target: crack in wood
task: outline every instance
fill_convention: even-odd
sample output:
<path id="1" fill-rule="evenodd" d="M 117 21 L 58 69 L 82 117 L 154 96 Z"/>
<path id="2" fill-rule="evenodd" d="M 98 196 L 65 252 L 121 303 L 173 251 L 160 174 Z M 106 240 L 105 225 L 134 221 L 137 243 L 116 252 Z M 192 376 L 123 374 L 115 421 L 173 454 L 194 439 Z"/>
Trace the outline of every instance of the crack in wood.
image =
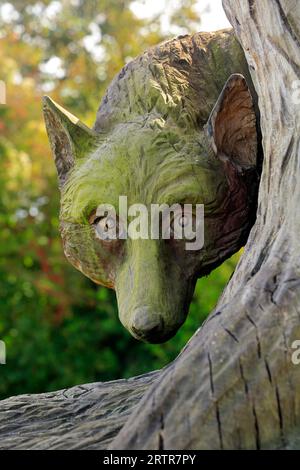
<path id="1" fill-rule="evenodd" d="M 270 367 L 266 358 L 265 359 L 265 365 L 268 377 L 269 382 L 272 384 L 272 376 L 271 372 Z"/>
<path id="2" fill-rule="evenodd" d="M 230 337 L 237 343 L 239 343 L 239 341 L 237 337 L 228 329 L 222 325 L 223 328 Z"/>
<path id="3" fill-rule="evenodd" d="M 277 404 L 277 408 L 279 423 L 280 435 L 283 447 L 286 443 L 285 440 L 283 423 L 283 413 L 281 405 L 281 401 L 279 391 L 278 385 L 276 385 L 275 390 Z"/>
<path id="4" fill-rule="evenodd" d="M 260 433 L 258 420 L 256 411 L 254 403 L 253 402 L 252 411 L 254 419 L 255 436 L 256 444 L 256 449 L 259 450 L 261 449 Z"/>
<path id="5" fill-rule="evenodd" d="M 158 450 L 164 450 L 164 438 L 163 434 L 164 428 L 164 418 L 162 413 L 160 416 L 160 430 L 158 434 Z"/>
<path id="6" fill-rule="evenodd" d="M 220 449 L 223 450 L 223 441 L 222 426 L 220 414 L 219 405 L 214 395 L 214 390 L 213 371 L 211 358 L 209 352 L 208 354 L 209 371 L 210 377 L 210 382 L 212 397 L 214 404 L 215 408 L 215 412 L 217 424 L 218 433 L 219 439 Z"/>
<path id="7" fill-rule="evenodd" d="M 248 398 L 249 392 L 248 384 L 245 378 L 244 373 L 243 367 L 242 364 L 241 359 L 239 359 L 239 363 L 240 373 L 244 386 L 245 392 L 246 397 Z"/>
<path id="8" fill-rule="evenodd" d="M 256 339 L 257 347 L 257 351 L 258 357 L 260 360 L 261 356 L 261 345 L 259 336 L 258 332 L 258 328 L 256 324 L 252 318 L 250 317 L 248 313 L 245 314 L 248 320 L 253 326 L 255 330 Z"/>

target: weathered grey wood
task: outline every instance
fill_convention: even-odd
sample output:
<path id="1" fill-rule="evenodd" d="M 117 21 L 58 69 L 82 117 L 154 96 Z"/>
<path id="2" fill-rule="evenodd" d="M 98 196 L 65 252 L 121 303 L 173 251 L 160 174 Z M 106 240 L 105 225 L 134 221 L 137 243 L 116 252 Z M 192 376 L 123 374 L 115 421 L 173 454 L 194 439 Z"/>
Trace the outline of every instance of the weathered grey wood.
<path id="1" fill-rule="evenodd" d="M 145 392 L 158 376 L 158 372 L 153 372 L 132 379 L 82 385 L 65 390 L 49 393 L 17 396 L 1 401 L 0 412 L 0 449 L 33 449 L 37 450 L 46 449 L 102 449 L 107 447 L 110 442 L 123 425 L 134 408 Z"/>
<path id="2" fill-rule="evenodd" d="M 300 337 L 300 219 L 299 215 L 300 185 L 300 143 L 299 139 L 300 107 L 295 98 L 295 81 L 300 79 L 300 36 L 299 32 L 300 2 L 291 0 L 223 0 L 224 7 L 246 53 L 259 99 L 265 158 L 260 188 L 257 220 L 249 238 L 244 254 L 235 273 L 216 308 L 207 321 L 191 340 L 177 360 L 164 371 L 155 388 L 152 386 L 110 447 L 114 449 L 162 449 L 299 448 L 300 422 L 300 367 L 291 362 L 291 344 Z"/>

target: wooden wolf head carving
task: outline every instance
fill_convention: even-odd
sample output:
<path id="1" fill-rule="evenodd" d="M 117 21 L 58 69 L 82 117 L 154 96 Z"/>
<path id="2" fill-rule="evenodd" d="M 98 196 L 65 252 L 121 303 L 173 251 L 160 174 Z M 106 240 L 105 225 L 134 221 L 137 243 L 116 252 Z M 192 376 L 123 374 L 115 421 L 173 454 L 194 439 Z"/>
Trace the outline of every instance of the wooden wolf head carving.
<path id="1" fill-rule="evenodd" d="M 61 198 L 61 233 L 66 256 L 74 266 L 95 282 L 116 290 L 120 319 L 124 326 L 138 339 L 155 343 L 162 342 L 173 336 L 185 320 L 197 278 L 207 274 L 235 252 L 244 244 L 253 222 L 257 184 L 257 110 L 250 77 L 243 53 L 231 32 L 223 31 L 215 34 L 203 33 L 171 40 L 151 49 L 125 66 L 109 87 L 101 103 L 93 130 L 87 127 L 49 98 L 44 97 L 44 112 L 46 125 L 57 169 Z M 142 206 L 149 211 L 138 218 L 149 227 L 148 220 L 152 205 L 174 206 L 181 208 L 189 204 L 189 213 L 169 213 L 169 238 L 145 236 L 136 237 L 124 236 L 124 226 L 128 236 L 128 225 Z M 176 226 L 182 227 L 190 220 L 193 226 L 196 215 L 193 208 L 198 205 L 204 205 L 203 232 L 205 240 L 199 249 L 187 250 L 185 237 L 175 238 Z M 128 212 L 121 215 L 119 206 L 120 196 L 126 197 Z"/>

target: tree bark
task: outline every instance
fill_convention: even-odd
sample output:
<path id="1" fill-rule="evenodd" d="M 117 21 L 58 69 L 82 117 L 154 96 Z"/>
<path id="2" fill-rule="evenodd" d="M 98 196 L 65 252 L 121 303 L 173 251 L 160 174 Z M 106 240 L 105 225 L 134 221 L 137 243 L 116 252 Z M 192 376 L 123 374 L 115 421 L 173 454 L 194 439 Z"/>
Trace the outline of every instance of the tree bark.
<path id="1" fill-rule="evenodd" d="M 0 450 L 9 450 L 16 449 L 20 450 L 31 449 L 35 450 L 70 449 L 105 449 L 125 423 L 130 414 L 145 392 L 158 376 L 158 372 L 152 372 L 132 379 L 82 385 L 76 386 L 69 389 L 50 393 L 31 395 L 22 395 L 4 400 L 0 402 Z"/>
<path id="2" fill-rule="evenodd" d="M 300 448 L 300 366 L 292 363 L 293 342 L 300 339 L 300 223 L 298 200 L 300 202 L 300 106 L 295 87 L 300 79 L 300 3 L 296 0 L 223 0 L 224 7 L 245 52 L 259 99 L 263 140 L 264 160 L 259 193 L 257 218 L 236 271 L 213 312 L 189 342 L 176 360 L 160 372 L 125 381 L 90 385 L 68 391 L 66 401 L 63 393 L 12 398 L 1 403 L 0 435 L 2 448 L 103 448 L 109 446 L 113 449 L 229 449 Z M 84 401 L 80 391 L 87 394 Z"/>

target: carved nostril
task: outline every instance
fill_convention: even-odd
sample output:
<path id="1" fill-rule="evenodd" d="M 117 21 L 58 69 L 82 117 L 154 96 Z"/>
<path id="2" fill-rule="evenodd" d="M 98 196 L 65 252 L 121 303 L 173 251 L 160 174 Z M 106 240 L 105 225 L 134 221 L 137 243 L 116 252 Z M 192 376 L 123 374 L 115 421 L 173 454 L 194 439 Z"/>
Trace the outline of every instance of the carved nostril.
<path id="1" fill-rule="evenodd" d="M 142 308 L 135 311 L 131 328 L 133 332 L 138 338 L 143 339 L 151 339 L 160 333 L 163 327 L 163 323 L 162 318 L 158 315 L 150 314 L 147 308 Z"/>
<path id="2" fill-rule="evenodd" d="M 151 338 L 155 336 L 155 334 L 159 332 L 160 330 L 160 324 L 159 324 L 149 328 L 137 329 L 133 324 L 132 329 L 132 330 L 139 338 L 144 339 Z"/>

